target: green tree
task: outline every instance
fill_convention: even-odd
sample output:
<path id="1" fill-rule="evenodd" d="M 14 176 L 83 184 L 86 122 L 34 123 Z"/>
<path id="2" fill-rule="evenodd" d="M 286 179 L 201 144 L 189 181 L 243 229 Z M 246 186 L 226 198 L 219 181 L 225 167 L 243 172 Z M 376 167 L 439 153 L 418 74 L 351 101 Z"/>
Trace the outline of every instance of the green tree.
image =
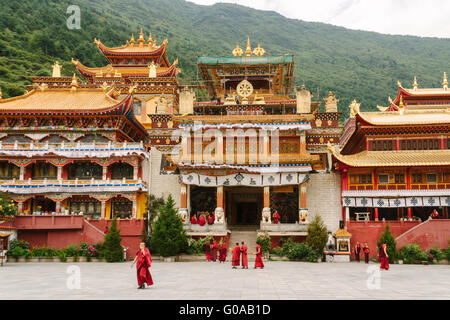
<path id="1" fill-rule="evenodd" d="M 152 246 L 157 249 L 161 256 L 165 257 L 177 255 L 179 253 L 187 247 L 187 237 L 185 232 L 183 229 L 183 223 L 174 206 L 175 204 L 170 194 L 162 207 L 161 207 L 159 215 L 154 224 L 154 229 L 151 235 Z"/>
<path id="2" fill-rule="evenodd" d="M 17 213 L 17 207 L 14 202 L 14 201 L 9 198 L 6 194 L 0 194 L 0 216 L 15 216 Z"/>
<path id="3" fill-rule="evenodd" d="M 103 254 L 107 262 L 119 262 L 123 260 L 123 249 L 121 243 L 122 237 L 121 239 L 120 231 L 117 227 L 116 217 L 112 222 L 111 226 L 108 232 L 105 237 Z"/>
<path id="4" fill-rule="evenodd" d="M 378 242 L 377 243 L 378 248 L 382 245 L 380 244 L 386 243 L 387 247 L 388 259 L 390 263 L 394 263 L 397 257 L 396 241 L 393 235 L 390 231 L 389 226 L 389 224 L 387 224 L 385 230 L 382 234 Z"/>
<path id="5" fill-rule="evenodd" d="M 308 226 L 307 229 L 307 234 L 306 243 L 309 247 L 313 249 L 321 256 L 328 240 L 328 232 L 326 227 L 320 215 L 317 214 Z"/>

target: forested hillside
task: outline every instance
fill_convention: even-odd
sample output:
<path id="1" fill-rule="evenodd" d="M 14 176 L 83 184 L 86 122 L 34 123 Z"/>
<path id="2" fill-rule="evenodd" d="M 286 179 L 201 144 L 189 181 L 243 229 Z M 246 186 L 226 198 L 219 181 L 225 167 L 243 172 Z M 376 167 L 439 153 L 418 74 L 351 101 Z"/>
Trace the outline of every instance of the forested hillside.
<path id="1" fill-rule="evenodd" d="M 232 4 L 218 4 L 211 6 L 201 6 L 180 0 L 58 0 L 35 0 L 19 1 L 1 0 L 0 23 L 0 86 L 5 97 L 21 94 L 32 75 L 49 75 L 52 63 L 57 60 L 64 65 L 63 74 L 70 75 L 76 70 L 69 62 L 72 57 L 89 66 L 101 66 L 107 63 L 93 43 L 94 36 L 109 46 L 123 45 L 133 31 L 136 35 L 141 27 L 160 43 L 168 37 L 168 54 L 171 61 L 179 57 L 179 66 L 183 72 L 180 76 L 181 83 L 191 83 L 197 80 L 196 58 L 200 55 L 230 55 L 234 45 L 244 46 L 248 35 L 255 47 L 258 42 L 271 55 L 290 53 L 295 55 L 295 81 L 298 86 L 304 83 L 314 94 L 319 87 L 322 99 L 331 89 L 340 100 L 339 108 L 347 116 L 349 103 L 353 98 L 359 101 L 363 110 L 374 110 L 377 104 L 386 105 L 388 95 L 396 95 L 398 79 L 407 87 L 411 86 L 413 76 L 417 75 L 421 87 L 436 87 L 441 85 L 443 71 L 450 72 L 450 39 L 424 38 L 408 36 L 393 36 L 361 31 L 354 31 L 326 24 L 305 22 L 285 18 L 274 12 L 260 11 Z M 68 5 L 78 5 L 81 9 L 81 30 L 69 30 L 66 26 Z"/>

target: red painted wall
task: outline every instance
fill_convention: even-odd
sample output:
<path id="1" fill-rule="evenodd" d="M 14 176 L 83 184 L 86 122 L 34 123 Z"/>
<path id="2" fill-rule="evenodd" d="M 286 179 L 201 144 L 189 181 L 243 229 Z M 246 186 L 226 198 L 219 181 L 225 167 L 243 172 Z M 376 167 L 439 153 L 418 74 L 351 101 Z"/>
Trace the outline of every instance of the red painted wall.
<path id="1" fill-rule="evenodd" d="M 431 220 L 427 220 L 416 227 L 401 235 L 397 239 L 397 248 L 400 249 L 406 244 L 417 242 L 423 250 L 431 249 L 435 247 L 442 248 L 446 248 L 449 246 L 450 234 L 450 219 L 435 219 Z"/>
<path id="2" fill-rule="evenodd" d="M 381 236 L 382 232 L 384 232 L 386 225 L 389 223 L 391 233 L 396 237 L 397 237 L 420 223 L 421 222 L 415 221 L 362 221 L 358 222 L 354 221 L 347 221 L 347 231 L 352 234 L 351 242 L 352 254 L 351 258 L 355 258 L 354 255 L 353 249 L 358 240 L 362 246 L 367 241 L 370 251 L 370 256 L 371 258 L 377 255 L 377 242 Z M 362 259 L 363 254 L 359 255 Z"/>

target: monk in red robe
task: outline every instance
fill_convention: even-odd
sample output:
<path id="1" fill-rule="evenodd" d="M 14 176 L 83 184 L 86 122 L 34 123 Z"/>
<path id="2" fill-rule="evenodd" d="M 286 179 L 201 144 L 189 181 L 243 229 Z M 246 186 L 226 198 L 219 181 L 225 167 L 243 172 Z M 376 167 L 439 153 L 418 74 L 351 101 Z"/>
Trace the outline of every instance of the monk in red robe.
<path id="1" fill-rule="evenodd" d="M 204 216 L 205 215 L 200 215 L 200 217 L 198 219 L 198 223 L 200 226 L 204 226 L 206 222 L 206 220 Z"/>
<path id="2" fill-rule="evenodd" d="M 367 242 L 365 242 L 363 249 L 363 251 L 365 259 L 365 263 L 368 264 L 369 262 L 369 252 L 370 252 Z"/>
<path id="3" fill-rule="evenodd" d="M 208 262 L 211 261 L 211 244 L 212 240 L 211 242 L 206 242 L 205 245 L 204 244 L 206 258 Z"/>
<path id="4" fill-rule="evenodd" d="M 219 263 L 221 262 L 225 262 L 226 260 L 227 253 L 227 249 L 223 240 L 220 241 L 219 250 Z"/>
<path id="5" fill-rule="evenodd" d="M 217 258 L 217 254 L 218 246 L 217 241 L 214 240 L 214 242 L 212 246 L 212 253 L 211 260 L 214 262 L 216 262 Z"/>
<path id="6" fill-rule="evenodd" d="M 232 251 L 232 267 L 233 269 L 238 268 L 236 267 L 240 265 L 240 258 L 241 248 L 239 247 L 239 243 L 236 243 L 236 245 Z"/>
<path id="7" fill-rule="evenodd" d="M 273 221 L 274 224 L 278 224 L 280 219 L 280 216 L 277 211 L 275 211 L 272 217 Z"/>
<path id="8" fill-rule="evenodd" d="M 145 243 L 141 242 L 140 245 L 140 249 L 137 251 L 136 256 L 133 261 L 131 267 L 137 262 L 136 267 L 137 271 L 138 289 L 145 289 L 145 282 L 149 286 L 154 284 L 150 273 L 148 268 L 151 268 L 152 259 L 148 248 L 146 248 Z"/>
<path id="9" fill-rule="evenodd" d="M 211 212 L 208 216 L 208 224 L 210 225 L 214 224 L 215 219 L 215 215 L 212 213 Z"/>
<path id="10" fill-rule="evenodd" d="M 242 256 L 242 268 L 244 269 L 248 269 L 248 260 L 247 253 L 248 247 L 244 244 L 246 243 L 242 242 L 241 250 Z"/>
<path id="11" fill-rule="evenodd" d="M 262 249 L 260 245 L 258 243 L 256 246 L 256 253 L 255 264 L 254 268 L 264 268 L 264 265 L 262 259 Z"/>
<path id="12" fill-rule="evenodd" d="M 361 246 L 358 240 L 356 246 L 355 244 L 354 250 L 355 258 L 358 263 L 360 262 L 360 258 Z"/>
<path id="13" fill-rule="evenodd" d="M 198 223 L 195 213 L 191 218 L 191 224 L 197 224 Z"/>
<path id="14" fill-rule="evenodd" d="M 380 261 L 381 262 L 380 269 L 389 270 L 389 264 L 387 251 L 387 247 L 386 243 L 383 243 L 380 247 L 379 251 Z"/>

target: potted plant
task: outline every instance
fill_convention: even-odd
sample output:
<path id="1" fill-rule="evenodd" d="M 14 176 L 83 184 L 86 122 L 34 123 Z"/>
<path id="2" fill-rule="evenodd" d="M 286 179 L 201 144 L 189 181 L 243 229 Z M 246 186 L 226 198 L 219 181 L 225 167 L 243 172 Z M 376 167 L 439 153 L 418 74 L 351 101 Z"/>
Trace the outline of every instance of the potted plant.
<path id="1" fill-rule="evenodd" d="M 75 244 L 71 244 L 64 249 L 67 263 L 68 262 L 75 262 L 79 253 L 79 249 Z"/>

